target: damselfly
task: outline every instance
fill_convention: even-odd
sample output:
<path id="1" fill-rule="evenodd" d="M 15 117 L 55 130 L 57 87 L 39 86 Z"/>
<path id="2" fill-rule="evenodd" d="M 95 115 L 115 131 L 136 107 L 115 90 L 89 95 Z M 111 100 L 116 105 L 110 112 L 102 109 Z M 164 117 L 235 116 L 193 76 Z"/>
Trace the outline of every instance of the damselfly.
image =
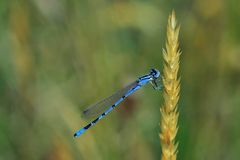
<path id="1" fill-rule="evenodd" d="M 110 112 L 121 102 L 127 97 L 131 94 L 133 93 L 144 85 L 149 83 L 149 81 L 152 85 L 154 89 L 161 89 L 162 84 L 161 84 L 159 79 L 161 78 L 160 72 L 156 69 L 151 69 L 149 74 L 139 77 L 138 79 L 124 88 L 118 91 L 109 97 L 106 98 L 100 101 L 95 104 L 90 106 L 83 111 L 83 115 L 86 117 L 90 117 L 95 115 L 100 114 L 99 116 L 90 123 L 76 132 L 73 137 L 77 137 L 84 133 L 87 130 L 92 126 L 96 124 L 98 121 L 104 117 Z"/>

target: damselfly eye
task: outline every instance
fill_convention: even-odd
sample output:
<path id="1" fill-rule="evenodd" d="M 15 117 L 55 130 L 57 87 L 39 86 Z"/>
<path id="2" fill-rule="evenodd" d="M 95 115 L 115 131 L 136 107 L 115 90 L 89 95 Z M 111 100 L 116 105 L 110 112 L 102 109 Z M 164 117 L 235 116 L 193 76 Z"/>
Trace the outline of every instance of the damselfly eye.
<path id="1" fill-rule="evenodd" d="M 154 78 L 158 78 L 160 75 L 160 71 L 159 71 L 156 69 L 151 69 L 151 73 Z"/>

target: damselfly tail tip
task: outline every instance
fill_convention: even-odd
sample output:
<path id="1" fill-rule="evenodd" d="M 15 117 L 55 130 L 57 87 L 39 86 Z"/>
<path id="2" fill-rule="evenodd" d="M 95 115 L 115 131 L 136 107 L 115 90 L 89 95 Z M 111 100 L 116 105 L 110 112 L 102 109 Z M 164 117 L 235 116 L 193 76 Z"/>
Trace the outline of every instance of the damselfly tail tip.
<path id="1" fill-rule="evenodd" d="M 77 138 L 78 136 L 76 132 L 74 135 L 74 138 Z"/>
<path id="2" fill-rule="evenodd" d="M 77 131 L 74 135 L 75 138 L 78 137 L 86 131 L 86 128 L 85 127 Z M 90 126 L 90 125 L 89 124 L 89 126 Z"/>

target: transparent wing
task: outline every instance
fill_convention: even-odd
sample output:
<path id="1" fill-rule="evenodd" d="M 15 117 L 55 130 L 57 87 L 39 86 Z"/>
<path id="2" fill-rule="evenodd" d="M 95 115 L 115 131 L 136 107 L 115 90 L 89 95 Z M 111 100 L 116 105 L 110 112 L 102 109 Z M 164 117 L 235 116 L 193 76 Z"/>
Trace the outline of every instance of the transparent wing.
<path id="1" fill-rule="evenodd" d="M 110 107 L 118 100 L 127 93 L 127 92 L 138 84 L 137 81 L 134 81 L 134 82 L 130 84 L 124 88 L 116 92 L 112 95 L 92 105 L 86 108 L 83 112 L 83 117 L 88 118 L 95 116 L 102 113 L 107 109 Z"/>

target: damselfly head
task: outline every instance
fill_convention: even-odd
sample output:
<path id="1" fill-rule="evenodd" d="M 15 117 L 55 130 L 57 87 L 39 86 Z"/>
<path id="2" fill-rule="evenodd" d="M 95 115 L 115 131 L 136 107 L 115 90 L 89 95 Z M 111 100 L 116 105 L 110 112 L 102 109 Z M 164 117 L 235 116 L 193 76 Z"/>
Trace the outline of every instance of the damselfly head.
<path id="1" fill-rule="evenodd" d="M 160 71 L 156 69 L 152 69 L 151 68 L 150 73 L 153 77 L 155 79 L 157 79 L 160 75 Z"/>
<path id="2" fill-rule="evenodd" d="M 152 85 L 154 89 L 158 90 L 162 89 L 163 84 L 162 86 L 162 84 L 160 71 L 156 69 L 151 69 L 150 72 L 150 74 L 153 78 L 151 82 Z"/>

